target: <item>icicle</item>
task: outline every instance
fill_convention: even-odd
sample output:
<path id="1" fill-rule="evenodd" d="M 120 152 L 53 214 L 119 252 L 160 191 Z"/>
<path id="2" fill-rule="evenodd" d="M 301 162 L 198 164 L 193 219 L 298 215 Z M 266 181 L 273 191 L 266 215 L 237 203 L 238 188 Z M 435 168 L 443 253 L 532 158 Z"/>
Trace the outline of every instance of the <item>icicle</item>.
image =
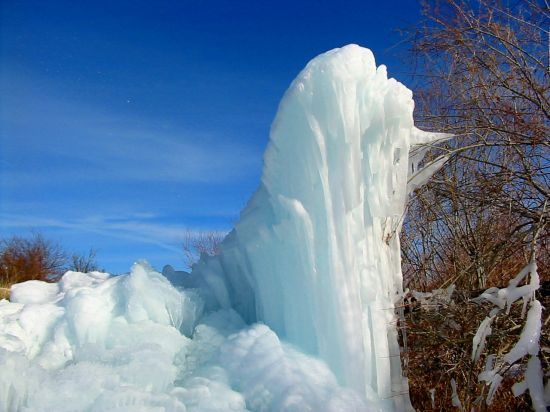
<path id="1" fill-rule="evenodd" d="M 487 405 L 491 405 L 491 404 L 498 389 L 503 379 L 502 375 L 498 374 L 500 373 L 495 373 L 490 382 L 490 386 L 489 391 L 487 395 L 486 402 Z"/>
<path id="2" fill-rule="evenodd" d="M 527 319 L 519 340 L 511 350 L 504 357 L 504 361 L 510 364 L 512 364 L 527 354 L 534 355 L 538 354 L 539 350 L 539 342 L 541 330 L 541 322 L 542 306 L 538 300 L 534 300 L 531 304 L 531 306 L 527 315 Z"/>
<path id="3" fill-rule="evenodd" d="M 492 331 L 491 326 L 494 316 L 484 318 L 480 325 L 473 339 L 472 355 L 471 357 L 474 362 L 478 361 L 481 353 L 483 352 L 485 346 L 486 338 L 490 335 Z"/>
<path id="4" fill-rule="evenodd" d="M 426 165 L 422 168 L 418 170 L 418 169 L 409 177 L 407 185 L 407 193 L 411 193 L 413 191 L 417 188 L 425 184 L 448 160 L 450 156 L 440 156 Z"/>
<path id="5" fill-rule="evenodd" d="M 453 377 L 453 379 L 451 379 L 452 395 L 452 406 L 456 407 L 457 408 L 461 411 L 462 411 L 462 405 L 458 396 L 457 391 L 457 386 L 456 382 Z"/>
<path id="6" fill-rule="evenodd" d="M 411 138 L 411 144 L 417 146 L 424 146 L 430 144 L 434 144 L 443 142 L 449 139 L 454 137 L 454 134 L 446 133 L 441 133 L 424 131 L 415 127 L 412 129 Z"/>

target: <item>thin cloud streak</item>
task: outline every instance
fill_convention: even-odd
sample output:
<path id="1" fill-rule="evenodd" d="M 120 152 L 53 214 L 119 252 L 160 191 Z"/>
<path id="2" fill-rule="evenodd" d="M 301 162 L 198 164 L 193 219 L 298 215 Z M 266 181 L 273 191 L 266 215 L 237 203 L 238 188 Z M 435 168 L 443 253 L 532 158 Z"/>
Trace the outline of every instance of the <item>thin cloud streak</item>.
<path id="1" fill-rule="evenodd" d="M 213 230 L 192 229 L 181 225 L 174 225 L 151 222 L 146 222 L 135 219 L 124 220 L 98 216 L 91 216 L 83 219 L 63 221 L 59 219 L 23 216 L 12 214 L 0 214 L 0 221 L 4 229 L 49 229 L 53 228 L 62 229 L 74 232 L 85 232 L 148 244 L 152 244 L 171 252 L 181 253 L 181 247 L 174 246 L 182 244 L 186 236 L 196 236 Z M 223 231 L 214 230 L 219 233 L 228 233 Z"/>

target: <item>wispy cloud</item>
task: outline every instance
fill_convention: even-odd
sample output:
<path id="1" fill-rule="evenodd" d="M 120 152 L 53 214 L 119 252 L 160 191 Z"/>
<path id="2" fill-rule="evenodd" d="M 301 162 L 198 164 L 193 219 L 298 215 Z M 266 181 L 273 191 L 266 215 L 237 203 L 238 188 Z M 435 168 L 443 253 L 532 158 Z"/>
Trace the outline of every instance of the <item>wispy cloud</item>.
<path id="1" fill-rule="evenodd" d="M 159 222 L 152 220 L 156 216 L 143 216 L 139 220 L 139 214 L 125 218 L 117 216 L 104 216 L 94 215 L 72 220 L 63 220 L 55 218 L 49 218 L 26 216 L 14 214 L 0 214 L 0 222 L 4 230 L 17 229 L 29 230 L 60 229 L 77 233 L 92 233 L 141 243 L 154 245 L 171 252 L 181 253 L 181 246 L 186 237 L 198 235 L 203 232 L 208 232 L 213 230 L 196 229 L 186 226 Z M 225 233 L 222 229 L 215 232 Z"/>

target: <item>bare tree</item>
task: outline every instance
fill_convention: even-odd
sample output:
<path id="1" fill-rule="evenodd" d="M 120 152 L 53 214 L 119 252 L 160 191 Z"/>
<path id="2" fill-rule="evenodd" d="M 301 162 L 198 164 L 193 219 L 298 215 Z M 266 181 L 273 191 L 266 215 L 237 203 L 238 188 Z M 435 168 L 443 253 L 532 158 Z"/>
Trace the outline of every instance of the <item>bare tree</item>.
<path id="1" fill-rule="evenodd" d="M 452 154 L 451 160 L 430 183 L 418 190 L 409 208 L 409 218 L 405 224 L 403 248 L 407 279 L 417 286 L 440 286 L 451 280 L 467 288 L 481 288 L 506 280 L 529 260 L 534 227 L 541 223 L 540 244 L 547 245 L 549 216 L 547 204 L 550 194 L 550 78 L 548 55 L 550 10 L 545 2 L 530 1 L 514 2 L 514 6 L 505 6 L 498 1 L 467 1 L 445 0 L 424 3 L 425 22 L 414 34 L 413 50 L 418 70 L 416 122 L 425 128 L 454 133 L 457 137 L 433 149 L 432 156 L 445 152 Z M 547 261 L 548 248 L 538 251 L 539 258 Z M 542 268 L 541 277 L 548 277 L 548 271 Z"/>

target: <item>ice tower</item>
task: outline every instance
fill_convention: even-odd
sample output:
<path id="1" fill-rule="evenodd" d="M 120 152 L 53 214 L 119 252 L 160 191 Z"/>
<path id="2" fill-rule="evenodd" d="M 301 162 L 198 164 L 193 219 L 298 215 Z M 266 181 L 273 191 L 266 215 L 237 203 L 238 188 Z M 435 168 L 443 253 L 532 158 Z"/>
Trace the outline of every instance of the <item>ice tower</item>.
<path id="1" fill-rule="evenodd" d="M 260 186 L 242 213 L 239 223 L 222 244 L 220 256 L 204 259 L 194 267 L 193 278 L 200 279 L 207 292 L 207 305 L 235 308 L 247 322 L 263 321 L 283 339 L 326 362 L 343 385 L 350 387 L 387 409 L 410 410 L 406 381 L 402 376 L 396 325 L 395 304 L 402 294 L 399 234 L 408 188 L 416 185 L 442 163 L 438 162 L 423 171 L 417 171 L 419 157 L 411 155 L 413 147 L 444 136 L 415 129 L 413 121 L 412 92 L 394 79 L 388 79 L 385 66 L 376 67 L 374 57 L 370 50 L 353 45 L 324 53 L 311 61 L 292 83 L 281 103 L 271 131 L 270 141 L 264 157 L 263 175 Z"/>

